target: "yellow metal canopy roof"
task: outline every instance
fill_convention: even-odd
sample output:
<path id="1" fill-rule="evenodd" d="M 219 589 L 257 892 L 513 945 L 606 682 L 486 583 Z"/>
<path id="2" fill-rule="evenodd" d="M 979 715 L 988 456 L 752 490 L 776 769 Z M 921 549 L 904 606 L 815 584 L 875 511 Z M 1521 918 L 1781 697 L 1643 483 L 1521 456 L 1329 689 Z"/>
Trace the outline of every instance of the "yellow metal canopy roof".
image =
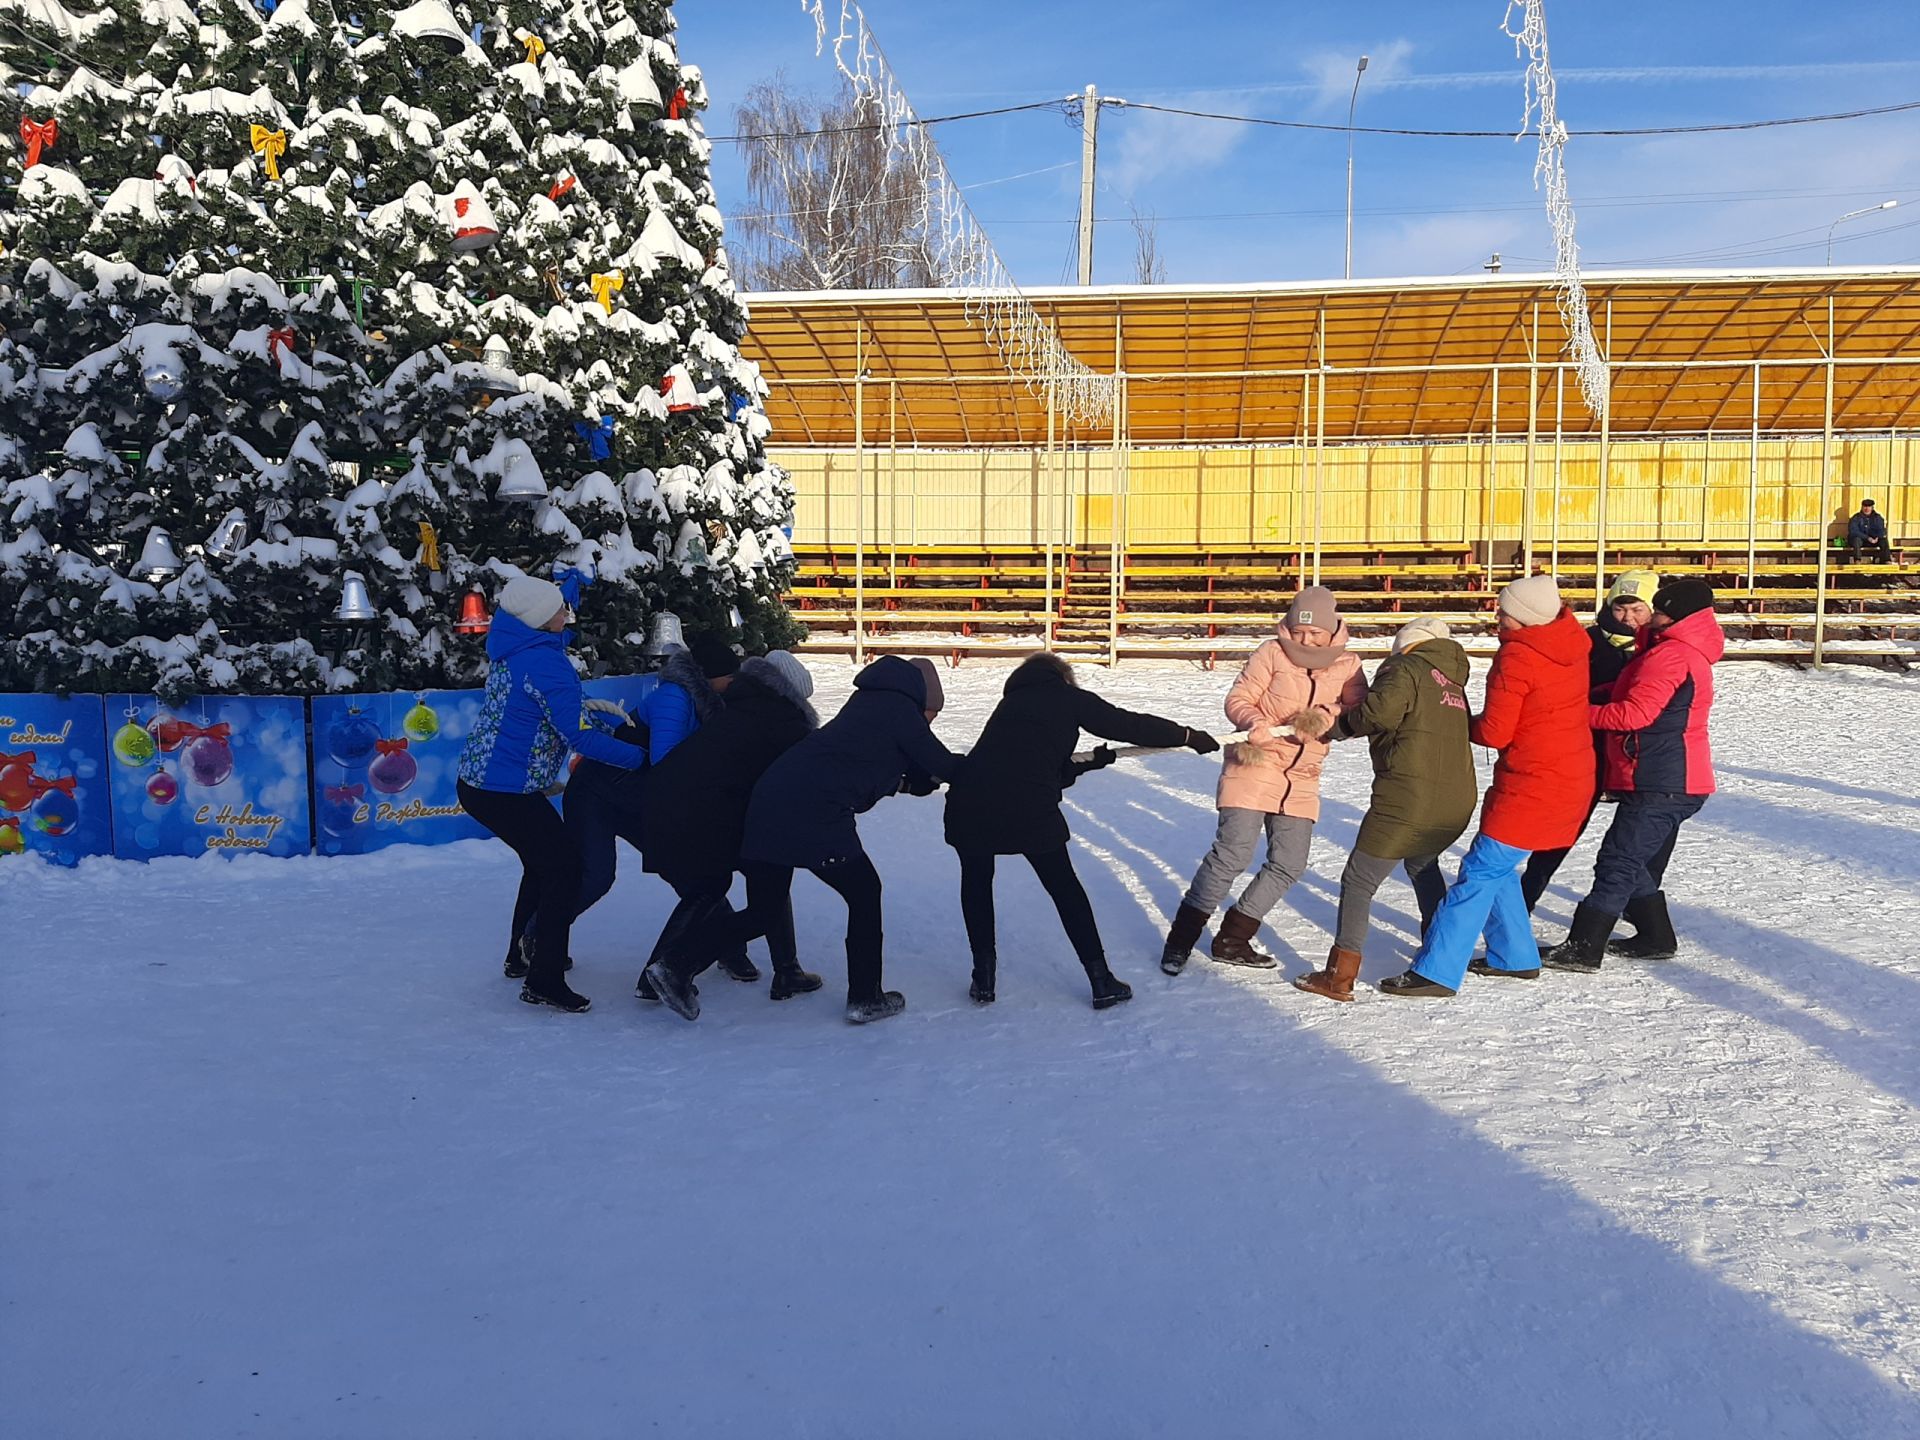
<path id="1" fill-rule="evenodd" d="M 1125 430 L 1134 445 L 1308 440 L 1318 432 L 1322 374 L 1328 440 L 1523 436 L 1528 429 L 1530 361 L 1536 383 L 1538 432 L 1589 435 L 1601 430 L 1564 363 L 1565 336 L 1550 275 L 1253 285 L 1057 288 L 1025 292 L 1076 358 L 1099 373 L 1127 372 Z M 1589 278 L 1594 328 L 1613 367 L 1612 434 L 1744 432 L 1754 423 L 1754 362 L 1761 364 L 1759 423 L 1764 431 L 1819 431 L 1824 419 L 1826 352 L 1834 353 L 1834 424 L 1851 431 L 1920 426 L 1920 266 L 1876 269 L 1606 274 Z M 824 447 L 854 444 L 856 334 L 868 374 L 864 397 L 867 443 L 951 447 L 1036 446 L 1048 437 L 1045 400 L 1011 374 L 960 291 L 899 290 L 748 295 L 753 324 L 745 348 L 770 381 L 775 443 Z M 1112 433 L 1107 422 L 1061 430 L 1074 443 L 1105 443 Z"/>

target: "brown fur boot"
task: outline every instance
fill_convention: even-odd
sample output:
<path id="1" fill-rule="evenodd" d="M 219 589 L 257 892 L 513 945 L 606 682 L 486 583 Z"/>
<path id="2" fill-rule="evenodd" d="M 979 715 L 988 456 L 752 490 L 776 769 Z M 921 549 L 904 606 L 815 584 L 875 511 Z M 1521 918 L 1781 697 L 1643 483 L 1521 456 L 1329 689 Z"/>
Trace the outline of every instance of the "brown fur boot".
<path id="1" fill-rule="evenodd" d="M 1161 956 L 1161 968 L 1167 975 L 1177 975 L 1183 970 L 1210 916 L 1207 912 L 1183 903 L 1172 924 Z"/>
<path id="2" fill-rule="evenodd" d="M 1235 908 L 1228 908 L 1219 925 L 1211 949 L 1212 958 L 1221 962 L 1249 968 L 1277 969 L 1277 960 L 1254 947 L 1251 942 L 1261 922 Z"/>
<path id="3" fill-rule="evenodd" d="M 1353 998 L 1353 986 L 1362 963 L 1361 952 L 1337 947 L 1331 948 L 1325 968 L 1294 979 L 1292 983 L 1300 990 L 1339 1002 L 1351 1002 Z"/>

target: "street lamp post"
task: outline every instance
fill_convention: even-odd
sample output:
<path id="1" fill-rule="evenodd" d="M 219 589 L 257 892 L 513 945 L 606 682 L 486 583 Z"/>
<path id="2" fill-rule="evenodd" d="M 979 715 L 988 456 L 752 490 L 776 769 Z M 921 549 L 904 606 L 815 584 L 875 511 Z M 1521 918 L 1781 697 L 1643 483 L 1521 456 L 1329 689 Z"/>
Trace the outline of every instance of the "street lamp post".
<path id="1" fill-rule="evenodd" d="M 1353 207 L 1353 178 L 1354 170 L 1353 147 L 1353 126 L 1359 83 L 1368 66 L 1368 56 L 1362 55 L 1358 60 L 1350 102 L 1347 132 L 1346 207 L 1344 278 L 1351 278 L 1352 262 Z"/>
<path id="2" fill-rule="evenodd" d="M 1831 266 L 1835 230 L 1839 224 L 1854 219 L 1896 208 L 1899 203 L 1897 199 L 1889 199 L 1879 204 L 1852 211 L 1837 218 L 1829 227 L 1826 251 L 1826 265 Z"/>

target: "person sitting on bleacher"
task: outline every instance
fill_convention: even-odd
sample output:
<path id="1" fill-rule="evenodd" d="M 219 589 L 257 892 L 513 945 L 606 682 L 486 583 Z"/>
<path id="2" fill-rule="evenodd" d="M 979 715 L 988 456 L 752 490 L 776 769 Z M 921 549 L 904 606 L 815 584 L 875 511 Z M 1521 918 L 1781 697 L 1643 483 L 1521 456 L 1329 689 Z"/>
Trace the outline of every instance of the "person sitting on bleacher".
<path id="1" fill-rule="evenodd" d="M 1874 501 L 1869 498 L 1862 501 L 1860 510 L 1850 517 L 1847 533 L 1847 555 L 1850 562 L 1859 559 L 1863 551 L 1878 558 L 1880 564 L 1892 561 L 1885 518 L 1876 511 Z"/>

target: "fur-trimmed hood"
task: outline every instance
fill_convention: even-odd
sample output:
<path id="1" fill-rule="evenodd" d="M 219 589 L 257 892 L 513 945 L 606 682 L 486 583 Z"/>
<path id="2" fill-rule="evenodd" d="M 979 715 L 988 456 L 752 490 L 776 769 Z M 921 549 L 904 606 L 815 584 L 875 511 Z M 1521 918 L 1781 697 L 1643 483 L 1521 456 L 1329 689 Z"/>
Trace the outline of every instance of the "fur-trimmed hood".
<path id="1" fill-rule="evenodd" d="M 763 657 L 753 657 L 744 661 L 738 674 L 740 681 L 748 681 L 759 685 L 791 704 L 804 715 L 809 731 L 819 728 L 819 720 L 809 698 L 801 694 L 781 670 Z"/>
<path id="2" fill-rule="evenodd" d="M 721 707 L 724 702 L 688 649 L 675 647 L 666 654 L 659 675 L 661 684 L 675 684 L 687 693 L 693 705 L 696 718 L 704 725 Z"/>

